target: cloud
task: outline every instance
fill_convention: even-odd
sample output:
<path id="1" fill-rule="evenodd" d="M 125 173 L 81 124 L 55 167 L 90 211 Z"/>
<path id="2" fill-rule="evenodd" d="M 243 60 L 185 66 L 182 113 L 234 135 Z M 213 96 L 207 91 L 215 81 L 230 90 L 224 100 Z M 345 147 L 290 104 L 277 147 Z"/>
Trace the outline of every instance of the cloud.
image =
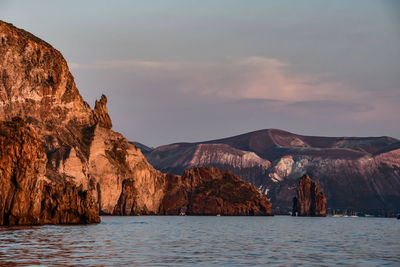
<path id="1" fill-rule="evenodd" d="M 339 110 L 343 112 L 356 113 L 369 112 L 375 110 L 374 106 L 370 104 L 350 101 L 341 101 L 323 100 L 319 100 L 321 101 L 315 100 L 317 101 L 303 101 L 293 102 L 288 104 L 289 107 L 305 109 L 325 111 L 326 112 Z"/>
<path id="2" fill-rule="evenodd" d="M 270 99 L 282 101 L 300 101 L 321 100 L 333 98 L 353 97 L 354 93 L 346 86 L 338 82 L 330 81 L 323 77 L 305 74 L 289 75 L 288 70 L 291 66 L 287 63 L 276 59 L 263 57 L 247 57 L 236 59 L 229 59 L 221 61 L 193 61 L 189 62 L 167 61 L 126 60 L 114 61 L 100 61 L 89 64 L 70 63 L 70 67 L 74 70 L 117 70 L 130 73 L 137 76 L 142 80 L 147 80 L 151 81 L 158 80 L 160 84 L 174 85 L 176 90 L 182 93 L 192 93 L 202 96 L 208 96 L 229 99 Z"/>

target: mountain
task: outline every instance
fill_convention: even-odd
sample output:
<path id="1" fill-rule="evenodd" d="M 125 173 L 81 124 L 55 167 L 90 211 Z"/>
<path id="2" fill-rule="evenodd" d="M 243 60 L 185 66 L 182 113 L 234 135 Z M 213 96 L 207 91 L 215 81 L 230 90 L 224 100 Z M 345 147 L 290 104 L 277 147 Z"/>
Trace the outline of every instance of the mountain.
<path id="1" fill-rule="evenodd" d="M 295 190 L 300 177 L 306 173 L 314 178 L 326 195 L 328 209 L 353 210 L 377 213 L 381 213 L 387 210 L 400 210 L 400 140 L 389 137 L 329 137 L 303 136 L 276 129 L 266 129 L 222 139 L 195 143 L 177 143 L 158 147 L 145 153 L 146 158 L 157 169 L 167 172 L 178 174 L 195 166 L 214 166 L 225 170 L 229 170 L 258 187 L 268 196 L 277 211 L 291 211 L 292 199 L 296 194 Z"/>
<path id="2" fill-rule="evenodd" d="M 112 122 L 107 109 L 107 99 L 104 95 L 96 102 L 93 110 L 82 98 L 77 88 L 63 56 L 49 44 L 35 36 L 6 22 L 0 21 L 0 121 L 10 121 L 15 117 L 22 118 L 42 144 L 45 155 L 45 179 L 57 184 L 70 183 L 89 193 L 99 205 L 100 214 L 132 215 L 139 214 L 162 214 L 167 208 L 164 200 L 170 197 L 169 187 L 172 179 L 179 179 L 154 169 L 135 145 L 127 141 L 123 135 L 112 130 Z M 251 195 L 256 192 L 253 187 L 244 186 L 246 192 Z M 209 176 L 216 178 L 220 176 L 217 172 L 210 172 Z M 254 211 L 259 202 L 253 202 L 250 206 Z M 270 202 L 263 195 L 265 204 Z M 125 213 L 129 205 L 129 214 Z"/>

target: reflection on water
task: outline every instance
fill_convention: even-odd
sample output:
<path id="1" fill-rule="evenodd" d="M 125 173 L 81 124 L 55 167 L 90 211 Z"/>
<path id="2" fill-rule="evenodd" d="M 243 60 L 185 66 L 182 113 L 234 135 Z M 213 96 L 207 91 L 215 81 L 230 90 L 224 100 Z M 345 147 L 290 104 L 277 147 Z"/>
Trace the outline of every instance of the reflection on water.
<path id="1" fill-rule="evenodd" d="M 400 266 L 400 221 L 395 219 L 375 218 L 308 218 L 281 216 L 269 217 L 155 217 L 102 217 L 102 223 L 97 225 L 71 226 L 0 227 L 0 265 L 10 264 L 33 265 L 55 265 L 72 266 L 81 265 L 110 266 L 121 265 L 156 266 L 185 266 L 189 265 L 208 266 L 212 265 L 227 266 L 271 265 L 284 266 L 328 266 L 332 265 L 355 266 L 380 266 L 385 265 Z"/>

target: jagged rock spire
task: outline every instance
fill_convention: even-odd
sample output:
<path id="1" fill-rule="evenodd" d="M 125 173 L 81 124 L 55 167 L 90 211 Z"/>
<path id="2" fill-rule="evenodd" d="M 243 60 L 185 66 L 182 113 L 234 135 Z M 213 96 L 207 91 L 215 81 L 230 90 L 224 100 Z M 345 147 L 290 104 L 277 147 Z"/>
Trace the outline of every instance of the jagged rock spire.
<path id="1" fill-rule="evenodd" d="M 317 184 L 306 174 L 301 177 L 298 187 L 297 196 L 298 197 L 294 197 L 293 202 L 293 208 L 292 215 L 294 216 L 298 215 L 299 216 L 326 216 L 326 210 L 325 206 L 326 200 L 324 193 L 320 190 Z"/>
<path id="2" fill-rule="evenodd" d="M 97 121 L 98 125 L 104 128 L 110 129 L 112 128 L 112 124 L 108 111 L 106 104 L 107 104 L 107 98 L 103 93 L 99 101 L 96 100 L 95 103 L 94 114 L 95 112 L 95 118 Z"/>

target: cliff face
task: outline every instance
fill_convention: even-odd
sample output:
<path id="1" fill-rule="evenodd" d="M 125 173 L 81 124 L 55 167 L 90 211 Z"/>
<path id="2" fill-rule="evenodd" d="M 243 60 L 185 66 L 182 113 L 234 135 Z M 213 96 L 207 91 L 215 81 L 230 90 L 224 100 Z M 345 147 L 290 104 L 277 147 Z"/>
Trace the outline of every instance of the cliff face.
<path id="1" fill-rule="evenodd" d="M 292 215 L 294 216 L 298 215 L 299 216 L 326 216 L 326 211 L 325 206 L 326 200 L 325 196 L 318 186 L 308 175 L 303 175 L 300 180 L 297 191 L 297 197 L 293 197 L 293 206 Z"/>
<path id="2" fill-rule="evenodd" d="M 272 215 L 272 208 L 271 204 L 263 194 L 253 186 L 228 172 L 223 172 L 216 168 L 209 167 L 207 168 L 194 168 L 185 172 L 182 176 L 172 175 L 168 175 L 166 180 L 167 182 L 164 190 L 162 199 L 158 214 L 171 215 L 178 215 L 183 207 L 186 211 L 186 214 L 191 215 Z M 117 215 L 130 215 L 137 214 L 134 203 L 130 197 L 138 194 L 129 182 L 125 182 L 123 186 L 123 192 L 119 200 L 118 205 L 114 212 Z M 152 214 L 150 211 L 141 214 Z"/>
<path id="3" fill-rule="evenodd" d="M 42 142 L 48 158 L 46 175 L 49 180 L 56 181 L 69 181 L 77 186 L 82 185 L 83 190 L 89 190 L 99 204 L 102 213 L 112 214 L 122 191 L 125 180 L 130 182 L 140 195 L 135 195 L 135 206 L 138 212 L 146 211 L 157 212 L 161 200 L 158 194 L 163 191 L 161 184 L 165 183 L 165 175 L 153 169 L 139 150 L 121 135 L 111 130 L 112 124 L 106 106 L 107 100 L 104 95 L 96 102 L 94 111 L 84 102 L 77 89 L 66 62 L 60 53 L 50 45 L 29 33 L 4 22 L 0 21 L 0 120 L 9 120 L 15 116 L 20 116 L 30 125 Z"/>
<path id="4" fill-rule="evenodd" d="M 90 193 L 68 182 L 60 183 L 51 182 L 46 176 L 46 170 L 47 158 L 41 142 L 30 128 L 26 126 L 21 119 L 14 119 L 13 121 L 7 122 L 0 122 L 0 225 L 21 225 L 44 224 L 65 224 L 88 223 L 96 223 L 100 222 L 98 206 L 93 200 Z"/>
<path id="5" fill-rule="evenodd" d="M 275 129 L 267 129 L 228 138 L 197 143 L 180 143 L 162 146 L 145 152 L 146 157 L 155 168 L 180 175 L 195 164 L 199 166 L 215 166 L 224 170 L 228 170 L 253 184 L 264 192 L 271 201 L 277 212 L 286 212 L 292 209 L 292 200 L 296 193 L 298 178 L 308 172 L 312 177 L 317 177 L 317 182 L 324 190 L 327 200 L 327 208 L 347 210 L 345 209 L 361 210 L 371 212 L 388 209 L 400 210 L 400 141 L 394 138 L 386 137 L 371 137 L 367 138 L 351 137 L 324 137 L 302 136 Z"/>

